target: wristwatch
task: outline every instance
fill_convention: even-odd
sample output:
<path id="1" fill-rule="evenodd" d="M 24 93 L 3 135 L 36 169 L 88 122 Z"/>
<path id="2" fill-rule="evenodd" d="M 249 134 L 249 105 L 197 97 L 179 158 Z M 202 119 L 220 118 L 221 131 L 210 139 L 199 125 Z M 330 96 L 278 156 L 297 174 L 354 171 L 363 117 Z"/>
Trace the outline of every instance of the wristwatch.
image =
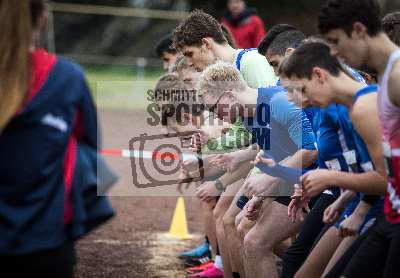
<path id="1" fill-rule="evenodd" d="M 217 190 L 223 192 L 225 191 L 225 188 L 221 181 L 218 179 L 216 179 L 214 183 Z"/>

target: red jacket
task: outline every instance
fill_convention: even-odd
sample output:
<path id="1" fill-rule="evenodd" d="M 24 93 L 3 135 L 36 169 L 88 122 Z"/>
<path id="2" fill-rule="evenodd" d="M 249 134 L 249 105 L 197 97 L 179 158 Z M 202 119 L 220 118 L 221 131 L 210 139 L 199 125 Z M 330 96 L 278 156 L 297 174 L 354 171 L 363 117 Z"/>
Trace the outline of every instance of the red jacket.
<path id="1" fill-rule="evenodd" d="M 237 47 L 243 49 L 253 48 L 257 47 L 259 43 L 265 35 L 266 33 L 263 21 L 260 17 L 256 15 L 254 10 L 247 10 L 237 18 L 233 18 L 230 14 L 228 14 L 222 18 L 221 23 L 230 30 L 237 44 Z"/>

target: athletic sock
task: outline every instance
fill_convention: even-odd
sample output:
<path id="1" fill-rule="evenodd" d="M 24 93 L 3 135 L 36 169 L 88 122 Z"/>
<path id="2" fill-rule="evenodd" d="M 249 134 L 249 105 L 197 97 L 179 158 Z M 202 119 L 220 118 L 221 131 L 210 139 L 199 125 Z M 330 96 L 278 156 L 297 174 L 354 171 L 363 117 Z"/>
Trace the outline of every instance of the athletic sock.
<path id="1" fill-rule="evenodd" d="M 223 267 L 222 260 L 220 255 L 218 255 L 215 257 L 214 266 L 217 268 L 222 271 L 223 271 Z"/>
<path id="2" fill-rule="evenodd" d="M 235 278 L 240 278 L 240 274 L 237 272 L 232 272 L 232 277 Z"/>

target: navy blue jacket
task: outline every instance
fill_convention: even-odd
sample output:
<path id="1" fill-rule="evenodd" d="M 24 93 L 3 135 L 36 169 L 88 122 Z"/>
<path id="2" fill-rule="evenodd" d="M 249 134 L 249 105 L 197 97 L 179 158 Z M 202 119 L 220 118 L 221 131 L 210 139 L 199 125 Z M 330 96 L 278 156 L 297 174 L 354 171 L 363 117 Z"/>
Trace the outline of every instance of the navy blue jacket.
<path id="1" fill-rule="evenodd" d="M 0 254 L 24 254 L 58 247 L 66 241 L 75 239 L 83 235 L 93 227 L 112 216 L 113 212 L 107 200 L 87 193 L 96 190 L 96 166 L 89 163 L 97 158 L 98 134 L 96 111 L 82 71 L 74 64 L 58 57 L 53 64 L 47 61 L 50 55 L 42 54 L 40 59 L 33 59 L 34 70 L 43 75 L 43 69 L 48 64 L 49 70 L 34 95 L 4 129 L 0 135 Z"/>

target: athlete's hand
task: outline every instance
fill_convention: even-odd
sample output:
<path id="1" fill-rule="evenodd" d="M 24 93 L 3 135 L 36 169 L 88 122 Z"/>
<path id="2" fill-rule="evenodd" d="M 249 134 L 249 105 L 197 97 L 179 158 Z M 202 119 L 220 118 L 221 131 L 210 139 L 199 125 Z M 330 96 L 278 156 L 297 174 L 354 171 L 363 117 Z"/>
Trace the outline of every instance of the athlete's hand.
<path id="1" fill-rule="evenodd" d="M 310 210 L 308 206 L 309 201 L 310 199 L 306 197 L 302 197 L 303 193 L 302 187 L 298 185 L 295 185 L 295 189 L 294 193 L 291 197 L 291 201 L 288 207 L 288 215 L 291 219 L 293 223 L 297 221 L 297 220 L 304 221 L 304 213 L 303 211 L 309 212 Z"/>
<path id="2" fill-rule="evenodd" d="M 339 218 L 340 216 L 343 212 L 345 208 L 345 204 L 342 202 L 340 198 L 333 203 L 325 209 L 323 218 L 323 222 L 328 224 L 336 222 Z"/>
<path id="3" fill-rule="evenodd" d="M 196 190 L 196 196 L 201 200 L 205 202 L 209 202 L 213 200 L 213 198 L 214 198 L 220 195 L 221 193 L 216 187 L 214 182 L 212 181 L 207 181 L 209 182 L 205 182 L 199 186 Z"/>
<path id="4" fill-rule="evenodd" d="M 189 160 L 185 161 L 182 161 L 181 166 L 180 173 L 178 177 L 177 187 L 177 191 L 182 194 L 184 194 L 183 193 L 182 189 L 184 185 L 186 191 L 192 183 L 195 182 L 195 183 L 200 180 L 197 178 L 202 176 L 201 170 L 203 170 L 203 174 L 204 173 L 204 169 L 203 169 L 198 168 L 198 161 L 196 160 Z"/>
<path id="5" fill-rule="evenodd" d="M 339 228 L 338 233 L 340 237 L 354 236 L 357 235 L 364 220 L 364 217 L 356 213 L 353 213 L 347 218 L 342 222 Z"/>
<path id="6" fill-rule="evenodd" d="M 315 169 L 317 170 L 310 171 L 306 173 L 302 176 L 300 178 L 306 196 L 311 197 L 315 197 L 329 187 L 330 184 L 332 184 L 332 175 L 333 171 L 331 171 L 324 169 Z"/>
<path id="7" fill-rule="evenodd" d="M 198 130 L 198 132 L 192 135 L 192 148 L 189 150 L 196 151 L 202 149 L 207 143 L 207 142 L 210 138 L 208 134 L 204 131 L 202 130 Z"/>
<path id="8" fill-rule="evenodd" d="M 259 174 L 255 174 L 246 179 L 244 183 L 244 195 L 248 197 L 251 197 L 255 195 L 258 196 L 267 191 L 267 190 L 270 186 L 270 180 L 268 175 L 261 173 Z"/>
<path id="9" fill-rule="evenodd" d="M 181 162 L 181 166 L 182 170 L 187 172 L 188 173 L 192 171 L 197 170 L 199 166 L 199 161 L 196 159 L 189 159 L 191 160 L 186 160 Z"/>
<path id="10" fill-rule="evenodd" d="M 228 171 L 229 172 L 233 172 L 238 169 L 239 164 L 240 166 L 240 161 L 238 161 L 237 156 L 234 151 L 231 153 L 221 154 L 216 156 L 210 160 L 210 163 L 216 166 Z"/>
<path id="11" fill-rule="evenodd" d="M 250 200 L 248 201 L 244 208 L 245 213 L 245 217 L 246 217 L 251 221 L 256 221 L 259 216 L 261 209 L 263 201 L 261 197 L 257 197 L 255 196 Z"/>
<path id="12" fill-rule="evenodd" d="M 254 165 L 258 164 L 256 163 L 261 163 L 265 164 L 269 167 L 275 167 L 276 165 L 276 164 L 275 160 L 268 158 L 267 159 L 264 155 L 264 151 L 261 150 L 257 155 L 253 162 L 250 162 Z"/>

